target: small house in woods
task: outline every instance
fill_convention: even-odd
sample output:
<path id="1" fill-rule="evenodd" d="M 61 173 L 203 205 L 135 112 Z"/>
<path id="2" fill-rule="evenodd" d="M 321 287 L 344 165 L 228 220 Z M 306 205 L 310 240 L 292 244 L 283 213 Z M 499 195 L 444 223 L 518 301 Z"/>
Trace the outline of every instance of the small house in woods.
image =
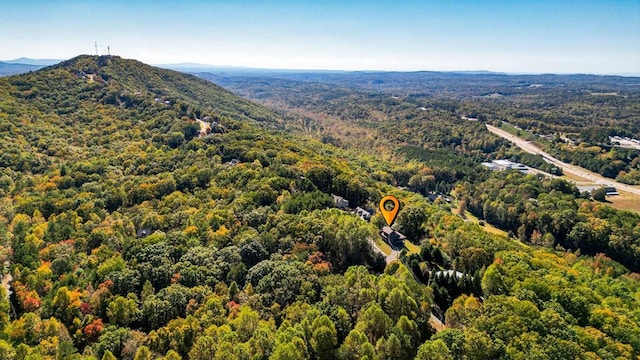
<path id="1" fill-rule="evenodd" d="M 449 203 L 451 202 L 451 199 L 446 195 L 442 193 L 429 193 L 428 195 L 427 193 L 427 198 L 432 202 L 434 202 L 439 199 L 442 201 Z"/>
<path id="2" fill-rule="evenodd" d="M 340 209 L 347 209 L 349 206 L 349 201 L 340 196 L 333 194 L 331 194 L 332 197 L 337 208 L 338 207 Z"/>
<path id="3" fill-rule="evenodd" d="M 407 239 L 406 236 L 394 230 L 388 226 L 384 226 L 381 230 L 380 234 L 383 239 L 391 246 L 395 248 L 404 246 L 403 242 Z"/>
<path id="4" fill-rule="evenodd" d="M 136 234 L 137 238 L 144 238 L 150 235 L 153 232 L 148 228 L 141 228 L 143 229 L 138 229 Z"/>
<path id="5" fill-rule="evenodd" d="M 362 208 L 358 207 L 356 209 L 356 215 L 360 217 L 362 219 L 366 221 L 369 221 L 372 215 L 370 212 Z"/>

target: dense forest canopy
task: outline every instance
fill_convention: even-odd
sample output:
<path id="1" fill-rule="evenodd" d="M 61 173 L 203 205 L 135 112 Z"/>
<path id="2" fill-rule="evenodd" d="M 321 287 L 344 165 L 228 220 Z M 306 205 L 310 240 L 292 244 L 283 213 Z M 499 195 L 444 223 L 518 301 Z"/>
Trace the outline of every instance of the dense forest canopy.
<path id="1" fill-rule="evenodd" d="M 583 199 L 571 183 L 512 172 L 492 173 L 477 164 L 496 155 L 520 156 L 476 122 L 461 119 L 459 115 L 471 116 L 476 104 L 457 100 L 390 97 L 383 85 L 364 91 L 328 82 L 297 82 L 276 99 L 275 87 L 288 85 L 275 80 L 262 100 L 278 106 L 263 107 L 199 78 L 112 56 L 81 56 L 39 71 L 0 79 L 0 254 L 4 287 L 0 287 L 0 359 L 501 359 L 634 358 L 640 356 L 640 216 Z M 376 206 L 386 193 L 400 198 L 401 210 L 394 227 L 409 238 L 393 254 L 378 232 L 385 223 Z M 352 208 L 360 207 L 374 213 L 370 222 L 335 206 L 332 193 L 344 197 Z M 508 231 L 503 234 L 471 221 L 468 211 Z"/>

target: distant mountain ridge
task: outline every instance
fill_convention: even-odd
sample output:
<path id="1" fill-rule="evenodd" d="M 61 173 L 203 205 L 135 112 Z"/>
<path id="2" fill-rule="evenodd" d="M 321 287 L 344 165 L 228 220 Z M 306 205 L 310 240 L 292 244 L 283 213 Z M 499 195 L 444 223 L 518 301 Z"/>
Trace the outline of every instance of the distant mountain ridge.
<path id="1" fill-rule="evenodd" d="M 36 59 L 24 57 L 19 57 L 21 58 L 11 60 L 7 60 L 3 61 L 3 62 L 11 64 L 20 64 L 29 65 L 44 66 L 48 66 L 56 64 L 65 60 L 60 59 Z"/>
<path id="2" fill-rule="evenodd" d="M 640 73 L 628 73 L 602 74 L 575 72 L 571 73 L 537 72 L 511 72 L 484 70 L 430 70 L 426 69 L 422 70 L 359 70 L 303 69 L 269 68 L 250 67 L 246 66 L 222 65 L 214 65 L 198 63 L 173 63 L 169 64 L 155 64 L 152 66 L 178 71 L 192 73 L 203 73 L 207 72 L 214 73 L 258 74 L 331 74 L 335 73 L 344 74 L 418 74 L 422 73 L 443 74 L 474 75 L 494 75 L 517 76 L 591 76 L 598 77 L 602 76 L 625 77 L 639 77 Z"/>
<path id="3" fill-rule="evenodd" d="M 407 70 L 403 71 L 393 70 L 338 70 L 316 69 L 263 68 L 246 66 L 224 65 L 215 65 L 199 63 L 186 62 L 182 63 L 151 64 L 156 67 L 188 73 L 204 73 L 208 72 L 215 73 L 263 74 L 266 73 L 284 73 L 288 74 L 297 73 L 307 74 L 348 73 L 430 73 L 453 74 L 480 75 L 509 75 L 518 76 L 527 75 L 531 76 L 542 75 L 550 75 L 567 76 L 574 75 L 607 76 L 638 77 L 640 73 L 602 74 L 562 73 L 520 72 L 509 72 L 482 70 Z M 62 59 L 37 59 L 25 57 L 20 58 L 9 60 L 0 60 L 0 64 L 15 64 L 25 67 L 26 71 L 3 73 L 0 69 L 0 76 L 5 76 L 35 70 L 24 66 L 28 65 L 42 67 L 54 65 L 66 60 Z"/>
<path id="4" fill-rule="evenodd" d="M 17 59 L 0 61 L 0 77 L 5 76 L 17 75 L 20 74 L 38 70 L 44 67 L 54 65 L 64 60 L 52 59 L 34 59 L 23 57 Z"/>
<path id="5" fill-rule="evenodd" d="M 0 76 L 6 76 L 15 75 L 28 72 L 37 70 L 43 67 L 41 66 L 19 63 L 15 63 L 1 62 L 0 60 Z"/>

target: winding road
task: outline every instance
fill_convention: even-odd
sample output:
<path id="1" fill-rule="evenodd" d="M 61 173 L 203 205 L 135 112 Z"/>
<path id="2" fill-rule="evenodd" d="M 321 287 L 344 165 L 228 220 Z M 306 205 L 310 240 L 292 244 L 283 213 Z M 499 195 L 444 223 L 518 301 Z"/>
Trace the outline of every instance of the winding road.
<path id="1" fill-rule="evenodd" d="M 210 124 L 203 121 L 204 120 L 196 119 L 200 127 L 199 137 L 200 136 L 205 136 L 211 132 L 211 126 Z"/>
<path id="2" fill-rule="evenodd" d="M 640 188 L 621 183 L 612 179 L 604 177 L 578 166 L 560 161 L 538 147 L 530 141 L 520 138 L 492 125 L 486 124 L 487 129 L 491 132 L 499 136 L 508 140 L 526 152 L 533 154 L 538 154 L 544 157 L 549 162 L 561 168 L 564 173 L 568 173 L 585 180 L 593 182 L 599 185 L 614 187 L 618 190 L 620 190 L 638 195 L 640 195 Z"/>

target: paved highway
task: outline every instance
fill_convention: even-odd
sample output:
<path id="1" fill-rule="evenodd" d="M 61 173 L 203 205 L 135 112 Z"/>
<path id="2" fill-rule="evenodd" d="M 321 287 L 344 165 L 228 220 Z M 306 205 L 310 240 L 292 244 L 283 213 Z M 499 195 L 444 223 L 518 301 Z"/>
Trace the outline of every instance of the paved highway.
<path id="1" fill-rule="evenodd" d="M 564 173 L 568 173 L 603 186 L 610 186 L 620 190 L 635 194 L 640 195 L 640 188 L 624 184 L 592 172 L 578 166 L 563 162 L 553 157 L 529 141 L 516 136 L 494 126 L 487 124 L 486 126 L 489 131 L 508 140 L 525 151 L 532 154 L 539 154 L 545 158 L 546 160 L 562 169 Z"/>

